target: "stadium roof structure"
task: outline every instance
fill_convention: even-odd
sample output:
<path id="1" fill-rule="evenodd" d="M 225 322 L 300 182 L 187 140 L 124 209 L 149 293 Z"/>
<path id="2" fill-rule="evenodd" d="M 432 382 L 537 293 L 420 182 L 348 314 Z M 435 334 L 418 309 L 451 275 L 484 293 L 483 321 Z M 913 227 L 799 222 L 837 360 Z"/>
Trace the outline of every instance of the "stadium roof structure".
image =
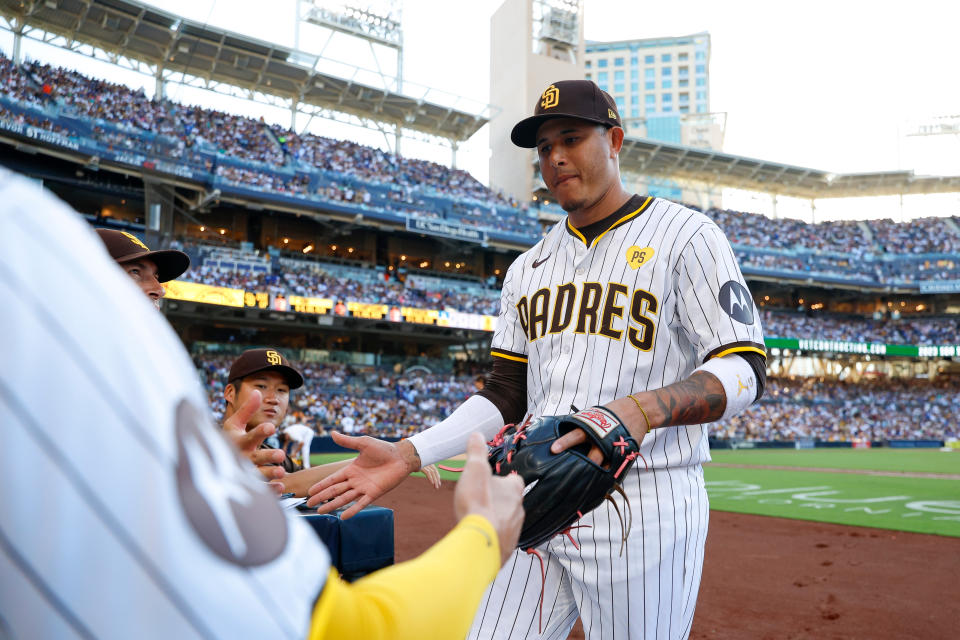
<path id="1" fill-rule="evenodd" d="M 621 168 L 627 172 L 709 185 L 743 189 L 765 193 L 809 199 L 960 192 L 960 176 L 919 176 L 910 171 L 841 174 L 744 157 L 713 150 L 658 142 L 652 140 L 626 137 L 620 156 Z"/>
<path id="2" fill-rule="evenodd" d="M 319 57 L 185 19 L 132 0 L 0 0 L 0 15 L 6 17 L 15 33 L 76 51 L 83 45 L 96 48 L 116 59 L 121 58 L 147 65 L 156 77 L 185 74 L 213 83 L 220 83 L 328 111 L 351 115 L 367 122 L 383 123 L 460 143 L 468 139 L 489 121 L 491 110 L 488 104 L 475 113 L 427 99 L 428 88 L 420 98 L 318 71 Z"/>

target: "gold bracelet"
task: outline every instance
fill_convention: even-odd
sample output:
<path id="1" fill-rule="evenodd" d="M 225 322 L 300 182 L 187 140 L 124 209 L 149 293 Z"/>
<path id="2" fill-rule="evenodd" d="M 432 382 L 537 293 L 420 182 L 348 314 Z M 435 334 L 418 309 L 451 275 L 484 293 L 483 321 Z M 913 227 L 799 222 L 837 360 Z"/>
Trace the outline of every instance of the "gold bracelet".
<path id="1" fill-rule="evenodd" d="M 630 394 L 627 396 L 632 399 L 637 406 L 644 418 L 646 422 L 648 431 L 652 429 L 652 427 L 648 417 L 645 411 L 638 400 L 634 395 Z"/>

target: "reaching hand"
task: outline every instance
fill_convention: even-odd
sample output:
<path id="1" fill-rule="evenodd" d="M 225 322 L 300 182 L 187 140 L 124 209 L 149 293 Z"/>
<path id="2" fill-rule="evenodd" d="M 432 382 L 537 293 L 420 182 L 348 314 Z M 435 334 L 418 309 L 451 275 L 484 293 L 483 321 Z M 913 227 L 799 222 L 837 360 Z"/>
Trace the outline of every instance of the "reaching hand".
<path id="1" fill-rule="evenodd" d="M 270 465 L 283 463 L 284 455 L 283 450 L 265 449 L 259 448 L 265 439 L 276 432 L 276 428 L 272 423 L 264 422 L 249 431 L 245 430 L 249 420 L 257 411 L 261 403 L 261 395 L 259 390 L 254 390 L 250 397 L 231 417 L 226 419 L 223 424 L 223 432 L 229 438 L 245 457 L 253 463 L 267 480 L 278 480 L 284 477 L 285 472 L 282 466 L 272 466 Z"/>
<path id="2" fill-rule="evenodd" d="M 441 485 L 441 479 L 439 471 L 435 465 L 431 464 L 421 468 L 420 471 L 424 473 L 424 474 L 434 487 L 435 489 L 439 489 Z"/>
<path id="3" fill-rule="evenodd" d="M 419 469 L 418 459 L 413 446 L 406 441 L 396 444 L 366 436 L 356 437 L 333 432 L 332 437 L 336 444 L 359 452 L 359 456 L 348 465 L 309 488 L 307 506 L 318 506 L 318 513 L 327 513 L 343 506 L 352 501 L 357 501 L 341 515 L 341 519 L 348 519 L 382 495 L 399 485 L 410 473 Z"/>
<path id="4" fill-rule="evenodd" d="M 512 474 L 505 477 L 493 476 L 487 457 L 487 447 L 481 433 L 472 433 L 468 439 L 467 457 L 462 475 L 457 483 L 454 500 L 454 508 L 458 520 L 469 514 L 474 513 L 487 518 L 497 532 L 500 545 L 501 563 L 505 561 L 517 545 L 524 518 L 524 511 L 522 505 L 523 482 L 519 475 Z"/>

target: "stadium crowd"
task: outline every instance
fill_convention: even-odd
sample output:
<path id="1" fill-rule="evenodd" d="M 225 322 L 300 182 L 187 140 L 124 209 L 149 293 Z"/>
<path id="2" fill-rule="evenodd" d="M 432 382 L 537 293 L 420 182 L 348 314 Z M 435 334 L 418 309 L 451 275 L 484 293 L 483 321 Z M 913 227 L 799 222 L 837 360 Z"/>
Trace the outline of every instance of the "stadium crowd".
<path id="1" fill-rule="evenodd" d="M 15 113 L 1 106 L 0 107 L 0 119 L 18 125 L 27 125 L 69 137 L 71 133 L 69 129 L 54 123 L 46 118 L 19 113 Z"/>
<path id="2" fill-rule="evenodd" d="M 960 412 L 960 391 L 952 381 L 880 380 L 852 383 L 810 378 L 773 378 L 769 379 L 764 397 L 740 415 L 711 425 L 711 437 L 752 441 L 789 440 L 812 438 L 828 441 L 911 439 L 942 439 L 960 436 L 960 425 L 955 418 Z M 384 367 L 364 367 L 340 364 L 303 363 L 304 387 L 292 393 L 289 420 L 306 424 L 322 436 L 333 430 L 384 437 L 406 437 L 439 421 L 476 390 L 475 375 L 433 374 L 420 371 L 397 371 Z M 194 358 L 218 420 L 223 414 L 223 389 L 233 357 L 199 355 Z"/>
<path id="3" fill-rule="evenodd" d="M 260 172 L 246 168 L 223 164 L 219 164 L 215 171 L 216 175 L 228 181 L 248 188 L 252 188 L 280 193 L 301 194 L 309 193 L 309 178 L 301 174 L 286 176 L 280 174 Z"/>
<path id="4" fill-rule="evenodd" d="M 499 308 L 499 292 L 491 289 L 484 290 L 484 294 L 466 293 L 452 288 L 443 290 L 422 288 L 396 280 L 388 271 L 382 272 L 382 277 L 371 281 L 333 273 L 337 265 L 291 267 L 289 263 L 281 268 L 274 267 L 274 273 L 255 273 L 204 265 L 194 266 L 180 278 L 186 281 L 258 292 L 267 292 L 274 295 L 328 298 L 338 301 L 357 302 L 436 309 L 452 309 L 473 314 L 497 315 Z"/>
<path id="5" fill-rule="evenodd" d="M 897 224 L 890 220 L 872 220 L 867 222 L 872 232 L 875 242 L 881 250 L 890 253 L 960 253 L 960 234 L 944 225 L 942 218 L 923 218 Z M 956 224 L 960 219 L 955 216 L 952 219 Z"/>
<path id="6" fill-rule="evenodd" d="M 0 71 L 3 75 L 3 92 L 23 102 L 40 106 L 55 104 L 92 119 L 133 126 L 145 131 L 177 137 L 186 145 L 211 145 L 221 154 L 274 166 L 283 166 L 293 162 L 358 178 L 370 182 L 412 188 L 427 186 L 430 191 L 454 198 L 464 198 L 512 206 L 521 205 L 511 198 L 492 191 L 466 172 L 431 162 L 409 158 L 352 142 L 308 134 L 300 134 L 276 125 L 267 125 L 263 121 L 193 105 L 184 105 L 168 100 L 148 99 L 143 91 L 86 76 L 76 71 L 29 60 L 18 66 L 0 54 Z"/>
<path id="7" fill-rule="evenodd" d="M 868 251 L 871 244 L 862 227 L 856 221 L 840 221 L 809 224 L 799 220 L 784 218 L 774 219 L 752 213 L 712 208 L 704 212 L 720 226 L 735 245 L 743 245 L 761 248 L 792 249 L 800 248 L 860 255 Z"/>
<path id="8" fill-rule="evenodd" d="M 428 185 L 447 196 L 513 206 L 520 205 L 514 200 L 490 190 L 466 172 L 423 160 L 411 159 L 389 152 L 348 141 L 333 139 L 308 133 L 300 134 L 275 124 L 269 126 L 284 151 L 295 160 L 319 169 L 357 177 L 367 182 L 387 185 L 402 190 Z"/>
<path id="9" fill-rule="evenodd" d="M 41 85 L 32 80 L 11 60 L 0 53 L 0 83 L 2 83 L 2 93 L 12 97 L 23 103 L 36 106 L 43 106 L 46 100 L 44 93 L 50 91 L 49 86 Z"/>
<path id="10" fill-rule="evenodd" d="M 308 425 L 320 435 L 327 435 L 332 430 L 353 434 L 364 434 L 385 437 L 406 437 L 443 419 L 476 390 L 474 375 L 433 374 L 420 371 L 404 373 L 384 367 L 359 367 L 341 364 L 304 363 L 299 366 L 305 381 L 304 387 L 291 394 L 288 422 L 298 422 Z M 222 420 L 224 407 L 223 394 L 233 356 L 204 356 L 194 357 L 195 364 L 205 385 L 217 420 Z"/>
<path id="11" fill-rule="evenodd" d="M 192 142 L 214 146 L 219 154 L 275 166 L 284 165 L 284 155 L 278 143 L 270 134 L 263 121 L 225 113 L 196 106 L 186 106 L 165 100 L 162 104 L 172 113 L 174 119 L 182 128 L 182 132 L 177 132 Z"/>
<path id="12" fill-rule="evenodd" d="M 93 120 L 89 132 L 75 132 L 41 115 L 26 115 L 0 107 L 0 119 L 46 129 L 67 136 L 87 135 L 108 149 L 159 155 L 204 168 L 229 185 L 251 187 L 259 191 L 352 204 L 361 208 L 377 207 L 418 218 L 443 219 L 458 226 L 518 234 L 534 240 L 543 233 L 536 219 L 528 215 L 529 205 L 490 190 L 464 171 L 343 140 L 293 131 L 264 121 L 166 100 L 151 100 L 140 90 L 86 76 L 78 72 L 30 60 L 18 66 L 0 54 L 1 92 L 21 104 L 44 108 L 49 113 L 69 113 Z M 837 277 L 858 282 L 960 280 L 960 260 L 878 261 L 877 256 L 910 256 L 927 253 L 960 253 L 960 217 L 918 219 L 903 224 L 885 220 L 808 223 L 791 219 L 771 219 L 761 215 L 732 210 L 708 209 L 705 213 L 717 222 L 731 239 L 745 269 L 786 271 Z M 442 205 L 430 200 L 438 195 L 446 199 Z M 209 155 L 193 153 L 204 149 Z"/>
<path id="13" fill-rule="evenodd" d="M 162 104 L 147 99 L 142 90 L 135 91 L 126 86 L 88 77 L 74 71 L 33 61 L 26 61 L 21 66 L 21 72 L 26 77 L 16 81 L 28 95 L 36 95 L 39 87 L 38 104 L 54 104 L 95 120 L 100 119 L 116 124 L 129 126 L 164 135 L 176 135 L 178 127 Z M 16 74 L 14 69 L 10 69 L 11 75 Z"/>
<path id="14" fill-rule="evenodd" d="M 802 313 L 766 310 L 762 314 L 762 323 L 765 337 L 837 340 L 891 344 L 936 345 L 960 343 L 960 317 L 899 318 L 895 319 L 889 317 L 865 318 L 847 315 L 807 312 Z"/>
<path id="15" fill-rule="evenodd" d="M 855 383 L 831 381 L 815 378 L 770 378 L 763 398 L 740 415 L 711 425 L 711 437 L 752 441 L 793 440 L 810 437 L 824 441 L 946 439 L 960 437 L 960 425 L 956 418 L 960 411 L 960 392 L 954 380 L 880 380 Z"/>
<path id="16" fill-rule="evenodd" d="M 135 153 L 148 153 L 181 160 L 187 160 L 186 148 L 182 140 L 170 136 L 158 135 L 150 139 L 113 128 L 108 129 L 98 124 L 92 128 L 92 138 L 100 143 L 109 150 L 122 151 L 127 151 Z M 211 167 L 208 163 L 207 168 Z"/>
<path id="17" fill-rule="evenodd" d="M 837 221 L 812 224 L 796 220 L 768 218 L 762 215 L 709 208 L 706 212 L 727 234 L 743 267 L 765 270 L 775 270 L 843 277 L 848 279 L 875 282 L 887 280 L 905 282 L 960 279 L 960 261 L 946 258 L 903 259 L 912 255 L 928 253 L 960 254 L 960 217 L 929 217 L 898 223 L 888 219 L 865 222 Z M 884 256 L 897 258 L 893 260 L 879 260 Z"/>
<path id="18" fill-rule="evenodd" d="M 954 257 L 931 260 L 923 260 L 917 262 L 917 280 L 939 280 L 960 278 L 960 260 Z"/>
<path id="19" fill-rule="evenodd" d="M 208 265 L 197 261 L 180 279 L 192 282 L 285 296 L 295 295 L 356 302 L 453 310 L 488 315 L 499 315 L 499 291 L 494 287 L 482 287 L 478 283 L 469 291 L 462 291 L 458 281 L 448 280 L 447 286 L 425 287 L 415 278 L 399 281 L 388 271 L 364 270 L 377 274 L 359 278 L 350 270 L 332 263 L 312 262 L 273 261 L 270 273 L 255 273 Z M 931 345 L 960 343 L 960 317 L 916 316 L 902 317 L 896 309 L 892 314 L 876 312 L 873 317 L 805 310 L 803 312 L 765 309 L 762 313 L 762 323 L 766 337 L 823 339 L 894 344 Z"/>

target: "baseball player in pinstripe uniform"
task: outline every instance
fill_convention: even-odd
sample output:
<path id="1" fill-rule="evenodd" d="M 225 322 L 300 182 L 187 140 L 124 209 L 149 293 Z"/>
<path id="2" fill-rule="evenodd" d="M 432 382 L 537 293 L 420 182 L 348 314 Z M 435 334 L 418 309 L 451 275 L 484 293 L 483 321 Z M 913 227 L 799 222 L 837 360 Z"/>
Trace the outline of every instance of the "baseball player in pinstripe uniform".
<path id="1" fill-rule="evenodd" d="M 614 100 L 590 81 L 559 81 L 544 90 L 532 116 L 515 125 L 511 138 L 517 146 L 537 149 L 544 183 L 569 216 L 514 262 L 505 277 L 499 320 L 492 343 L 493 369 L 486 386 L 441 423 L 395 446 L 353 438 L 337 438 L 362 452 L 354 464 L 311 489 L 313 502 L 331 498 L 334 506 L 349 498 L 364 504 L 401 472 L 463 451 L 463 434 L 478 426 L 490 437 L 505 423 L 518 422 L 526 415 L 560 415 L 599 405 L 619 417 L 639 443 L 646 464 L 635 464 L 623 481 L 634 519 L 621 554 L 621 522 L 609 502 L 584 515 L 574 533 L 579 545 L 560 535 L 538 548 L 546 563 L 543 580 L 537 558 L 519 551 L 506 563 L 480 606 L 469 638 L 565 638 L 579 615 L 588 639 L 686 638 L 690 632 L 702 568 L 709 511 L 701 464 L 710 460 L 706 423 L 741 412 L 761 395 L 765 379 L 765 353 L 758 315 L 726 237 L 708 217 L 670 201 L 630 194 L 621 185 L 618 162 L 624 134 Z M 587 440 L 581 430 L 571 431 L 552 445 L 554 453 Z M 542 592 L 542 628 L 537 609 Z"/>

